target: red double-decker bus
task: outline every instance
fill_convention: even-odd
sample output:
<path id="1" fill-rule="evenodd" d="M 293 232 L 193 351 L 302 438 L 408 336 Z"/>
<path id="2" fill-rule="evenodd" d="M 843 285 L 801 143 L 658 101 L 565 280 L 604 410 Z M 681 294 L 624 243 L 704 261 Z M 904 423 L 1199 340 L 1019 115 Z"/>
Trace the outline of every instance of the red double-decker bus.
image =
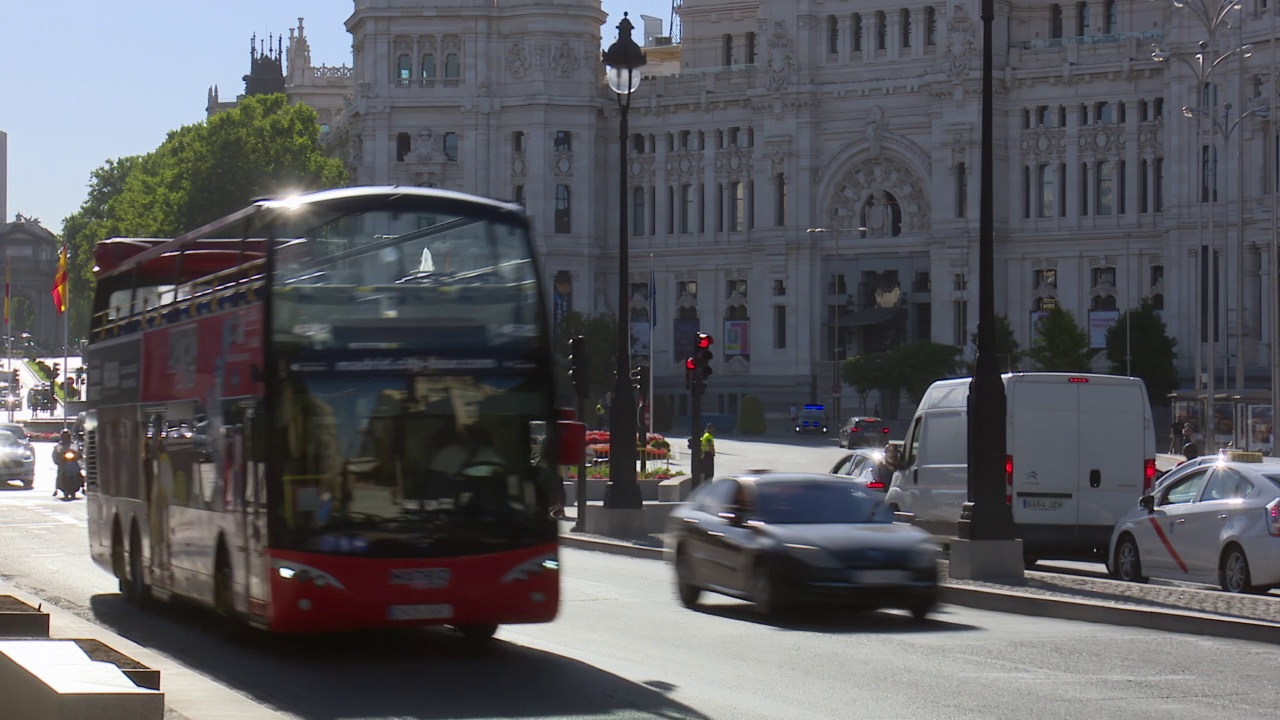
<path id="1" fill-rule="evenodd" d="M 122 592 L 133 603 L 178 596 L 206 604 L 228 620 L 288 633 L 436 624 L 453 626 L 470 638 L 489 638 L 499 624 L 549 622 L 558 612 L 557 525 L 549 513 L 555 483 L 553 361 L 529 225 L 519 206 L 457 193 L 417 188 L 367 187 L 316 192 L 278 200 L 265 200 L 175 239 L 114 239 L 98 244 L 94 309 L 87 359 L 93 399 L 84 424 L 90 547 L 95 561 L 118 578 Z"/>

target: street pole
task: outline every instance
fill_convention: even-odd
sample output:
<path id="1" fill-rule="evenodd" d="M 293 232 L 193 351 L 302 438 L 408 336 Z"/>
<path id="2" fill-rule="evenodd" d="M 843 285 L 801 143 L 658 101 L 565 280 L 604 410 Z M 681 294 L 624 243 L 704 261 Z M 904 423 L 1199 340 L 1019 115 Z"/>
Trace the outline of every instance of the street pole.
<path id="1" fill-rule="evenodd" d="M 630 36 L 634 27 L 625 14 L 618 26 L 618 39 L 603 54 L 610 86 L 616 94 L 620 113 L 618 275 L 616 356 L 614 395 L 610 410 L 610 479 L 606 496 L 606 506 L 617 509 L 641 509 L 643 505 L 636 477 L 636 441 L 637 425 L 635 396 L 630 384 L 629 263 L 627 168 L 628 118 L 632 95 L 639 85 L 641 76 L 636 70 L 648 62 L 643 52 Z"/>
<path id="2" fill-rule="evenodd" d="M 1280 259 L 1276 256 L 1280 248 L 1277 213 L 1278 207 L 1277 181 L 1280 177 L 1280 168 L 1272 167 L 1269 180 L 1271 187 L 1271 229 L 1269 263 L 1270 349 L 1271 441 L 1271 456 L 1280 458 L 1280 443 L 1277 443 L 1276 418 L 1280 413 L 1280 344 L 1277 337 L 1280 333 Z M 1276 21 L 1277 9 L 1273 8 L 1269 11 L 1271 16 L 1270 43 L 1270 116 L 1272 125 L 1269 132 L 1271 148 L 1270 158 L 1277 157 L 1277 133 L 1275 127 L 1280 121 L 1277 111 L 1277 86 L 1275 69 L 1277 65 L 1277 28 Z"/>
<path id="3" fill-rule="evenodd" d="M 981 0 L 981 15 L 983 33 L 981 98 L 981 152 L 979 252 L 979 288 L 978 333 L 974 371 L 968 398 L 968 500 L 963 509 L 959 527 L 960 537 L 969 540 L 1009 540 L 1013 538 L 1011 508 L 1006 502 L 1004 467 L 1006 439 L 1006 398 L 995 349 L 994 266 L 994 233 L 993 40 L 994 0 Z"/>
<path id="4" fill-rule="evenodd" d="M 1237 139 L 1237 232 L 1236 265 L 1237 274 L 1236 287 L 1236 334 L 1235 338 L 1236 360 L 1235 386 L 1238 391 L 1244 389 L 1244 294 L 1245 274 L 1244 261 L 1245 257 L 1244 246 L 1245 239 L 1244 224 L 1244 132 L 1242 128 Z M 1245 107 L 1244 88 L 1244 65 L 1246 53 L 1237 53 L 1238 62 L 1237 83 L 1237 101 L 1242 111 L 1249 112 Z M 1243 18 L 1243 8 L 1240 15 L 1238 47 L 1244 47 Z M 1245 428 L 1236 428 L 1236 438 L 1247 437 Z"/>

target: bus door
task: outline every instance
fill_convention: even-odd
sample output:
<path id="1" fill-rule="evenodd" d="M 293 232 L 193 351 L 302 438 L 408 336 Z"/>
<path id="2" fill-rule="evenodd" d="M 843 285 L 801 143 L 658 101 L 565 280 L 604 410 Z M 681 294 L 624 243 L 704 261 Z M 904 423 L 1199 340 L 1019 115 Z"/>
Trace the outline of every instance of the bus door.
<path id="1" fill-rule="evenodd" d="M 235 444 L 237 451 L 235 460 L 241 480 L 242 506 L 244 511 L 240 513 L 243 555 L 240 564 L 246 570 L 244 589 L 244 606 L 251 616 L 266 617 L 268 590 L 266 560 L 266 511 L 265 452 L 263 430 L 264 420 L 258 407 L 245 410 L 244 422 L 239 426 Z"/>

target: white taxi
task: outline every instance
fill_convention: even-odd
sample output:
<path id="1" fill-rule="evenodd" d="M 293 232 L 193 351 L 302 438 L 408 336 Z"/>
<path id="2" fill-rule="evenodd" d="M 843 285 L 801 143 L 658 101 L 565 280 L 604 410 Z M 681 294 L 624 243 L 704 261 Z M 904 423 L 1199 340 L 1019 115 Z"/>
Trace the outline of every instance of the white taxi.
<path id="1" fill-rule="evenodd" d="M 1143 495 L 1137 507 L 1121 518 L 1111 536 L 1108 569 L 1115 576 L 1126 581 L 1143 582 L 1152 577 L 1219 585 L 1227 592 L 1263 592 L 1280 585 L 1280 458 L 1269 458 L 1255 452 L 1225 451 L 1215 461 L 1186 463 L 1164 476 L 1152 495 Z"/>

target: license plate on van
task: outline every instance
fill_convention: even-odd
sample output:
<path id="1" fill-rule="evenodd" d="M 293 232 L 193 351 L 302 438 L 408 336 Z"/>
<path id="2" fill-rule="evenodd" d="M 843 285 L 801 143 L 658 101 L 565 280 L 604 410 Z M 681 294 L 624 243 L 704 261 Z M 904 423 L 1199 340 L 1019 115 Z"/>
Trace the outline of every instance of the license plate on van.
<path id="1" fill-rule="evenodd" d="M 1036 498 L 1024 498 L 1022 501 L 1023 509 L 1037 511 L 1052 511 L 1061 510 L 1064 506 L 1064 501 L 1060 499 Z"/>

